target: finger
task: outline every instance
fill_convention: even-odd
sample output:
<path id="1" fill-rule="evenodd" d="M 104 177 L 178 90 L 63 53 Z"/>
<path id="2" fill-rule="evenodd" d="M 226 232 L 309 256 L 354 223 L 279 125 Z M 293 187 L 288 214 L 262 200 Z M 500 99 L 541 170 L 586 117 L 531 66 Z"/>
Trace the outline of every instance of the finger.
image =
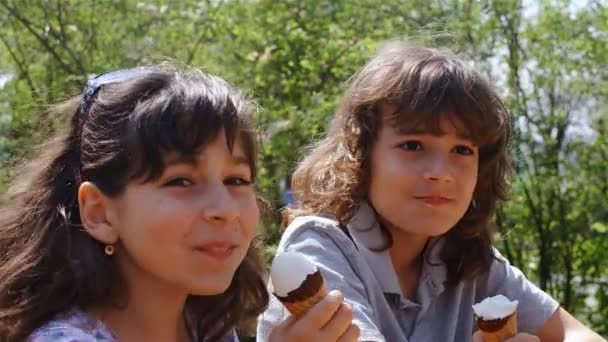
<path id="1" fill-rule="evenodd" d="M 328 337 L 329 340 L 336 340 L 345 333 L 351 324 L 353 317 L 353 313 L 352 306 L 347 303 L 343 303 L 335 314 L 332 318 L 322 329 L 323 334 Z"/>
<path id="2" fill-rule="evenodd" d="M 338 342 L 357 342 L 360 335 L 360 329 L 357 325 L 353 324 L 351 324 L 346 331 L 337 341 Z"/>
<path id="3" fill-rule="evenodd" d="M 325 326 L 339 309 L 344 299 L 343 295 L 340 291 L 334 290 L 329 293 L 325 298 L 315 305 L 305 314 L 299 320 L 295 325 L 301 326 L 305 326 L 313 329 L 318 330 Z"/>
<path id="4" fill-rule="evenodd" d="M 473 342 L 484 342 L 481 332 L 479 330 L 475 332 L 473 336 Z"/>
<path id="5" fill-rule="evenodd" d="M 282 331 L 286 330 L 287 329 L 297 321 L 297 318 L 293 316 L 289 316 L 284 320 L 278 325 L 277 325 L 275 329 Z"/>
<path id="6" fill-rule="evenodd" d="M 290 328 L 296 322 L 296 318 L 292 316 L 289 316 L 288 318 L 284 320 L 279 324 L 272 328 L 272 330 L 270 334 L 269 335 L 269 341 L 281 341 L 284 339 L 283 337 Z"/>
<path id="7" fill-rule="evenodd" d="M 536 342 L 540 342 L 540 338 L 534 335 L 533 335 L 526 333 L 520 333 L 504 341 L 506 342 L 513 341 L 519 341 Z"/>

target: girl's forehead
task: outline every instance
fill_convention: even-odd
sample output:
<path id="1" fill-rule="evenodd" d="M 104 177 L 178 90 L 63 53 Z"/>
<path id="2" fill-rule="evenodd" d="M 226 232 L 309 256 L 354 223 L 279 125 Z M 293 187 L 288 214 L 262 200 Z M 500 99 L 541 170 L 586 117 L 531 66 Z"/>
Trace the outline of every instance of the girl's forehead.
<path id="1" fill-rule="evenodd" d="M 188 152 L 173 150 L 167 150 L 161 151 L 165 164 L 184 163 L 194 164 L 203 163 L 211 163 L 219 161 L 218 156 L 224 156 L 226 160 L 230 161 L 237 164 L 250 164 L 250 158 L 241 138 L 237 135 L 231 144 L 229 144 L 224 134 L 220 133 L 215 138 L 200 146 L 196 149 Z"/>

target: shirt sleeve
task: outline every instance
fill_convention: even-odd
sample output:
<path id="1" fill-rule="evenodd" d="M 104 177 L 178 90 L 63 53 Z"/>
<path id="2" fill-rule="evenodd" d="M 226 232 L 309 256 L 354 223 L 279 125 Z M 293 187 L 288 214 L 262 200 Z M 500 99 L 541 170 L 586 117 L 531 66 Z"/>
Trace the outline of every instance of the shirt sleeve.
<path id="1" fill-rule="evenodd" d="M 239 342 L 238 334 L 237 334 L 235 330 L 231 330 L 233 331 L 227 336 L 226 341 L 227 342 Z"/>
<path id="2" fill-rule="evenodd" d="M 102 342 L 100 341 L 108 342 L 112 342 L 116 341 L 100 334 L 90 334 L 81 330 L 82 329 L 65 326 L 57 326 L 55 327 L 50 327 L 38 330 L 27 339 L 28 342 Z"/>
<path id="3" fill-rule="evenodd" d="M 329 291 L 336 289 L 344 293 L 345 301 L 352 305 L 354 313 L 353 323 L 357 325 L 361 331 L 359 341 L 370 341 L 385 342 L 384 338 L 378 329 L 364 285 L 353 269 L 343 251 L 336 243 L 323 229 L 333 229 L 325 226 L 321 229 L 308 229 L 301 227 L 298 232 L 291 235 L 288 241 L 284 241 L 283 246 L 277 254 L 288 251 L 301 253 L 318 266 L 323 276 Z M 271 304 L 267 311 L 261 316 L 258 327 L 258 341 L 266 341 L 271 328 L 279 323 L 289 315 L 277 299 L 271 296 Z"/>
<path id="4" fill-rule="evenodd" d="M 559 307 L 559 303 L 549 295 L 543 291 L 525 277 L 525 275 L 517 268 L 513 266 L 503 257 L 496 251 L 497 258 L 490 269 L 489 284 L 490 289 L 496 289 L 495 293 L 504 295 L 511 300 L 518 300 L 519 302 L 517 309 L 518 327 L 518 331 L 536 334 L 542 328 L 545 323 Z"/>

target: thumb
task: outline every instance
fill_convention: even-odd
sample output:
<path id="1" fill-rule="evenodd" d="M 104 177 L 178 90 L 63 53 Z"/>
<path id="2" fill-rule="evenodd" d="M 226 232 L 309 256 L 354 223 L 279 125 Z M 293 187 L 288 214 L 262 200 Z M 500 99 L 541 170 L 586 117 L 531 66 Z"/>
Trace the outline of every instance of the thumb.
<path id="1" fill-rule="evenodd" d="M 472 342 L 484 342 L 481 332 L 479 330 L 475 332 L 473 336 Z"/>
<path id="2" fill-rule="evenodd" d="M 520 340 L 525 341 L 536 342 L 540 342 L 540 338 L 534 335 L 533 335 L 526 333 L 520 333 L 515 336 L 506 340 L 505 342 L 512 341 L 512 340 L 515 341 L 515 340 L 520 341 Z"/>

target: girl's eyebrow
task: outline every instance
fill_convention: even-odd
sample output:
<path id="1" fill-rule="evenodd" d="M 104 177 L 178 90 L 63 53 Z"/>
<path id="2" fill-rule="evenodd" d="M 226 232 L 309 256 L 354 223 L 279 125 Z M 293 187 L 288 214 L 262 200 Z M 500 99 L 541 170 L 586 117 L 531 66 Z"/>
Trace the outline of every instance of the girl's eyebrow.
<path id="1" fill-rule="evenodd" d="M 245 156 L 241 155 L 232 155 L 232 162 L 235 166 L 239 166 L 244 165 L 249 167 L 250 163 L 249 159 Z"/>
<path id="2" fill-rule="evenodd" d="M 198 163 L 203 163 L 206 161 L 207 157 L 203 155 L 199 157 L 190 156 L 175 154 L 169 154 L 165 159 L 165 164 L 168 166 L 172 166 L 181 164 L 185 164 L 189 166 L 196 167 Z M 249 167 L 250 163 L 249 159 L 245 156 L 240 154 L 233 154 L 230 159 L 231 163 L 235 166 L 239 166 L 244 165 Z"/>

